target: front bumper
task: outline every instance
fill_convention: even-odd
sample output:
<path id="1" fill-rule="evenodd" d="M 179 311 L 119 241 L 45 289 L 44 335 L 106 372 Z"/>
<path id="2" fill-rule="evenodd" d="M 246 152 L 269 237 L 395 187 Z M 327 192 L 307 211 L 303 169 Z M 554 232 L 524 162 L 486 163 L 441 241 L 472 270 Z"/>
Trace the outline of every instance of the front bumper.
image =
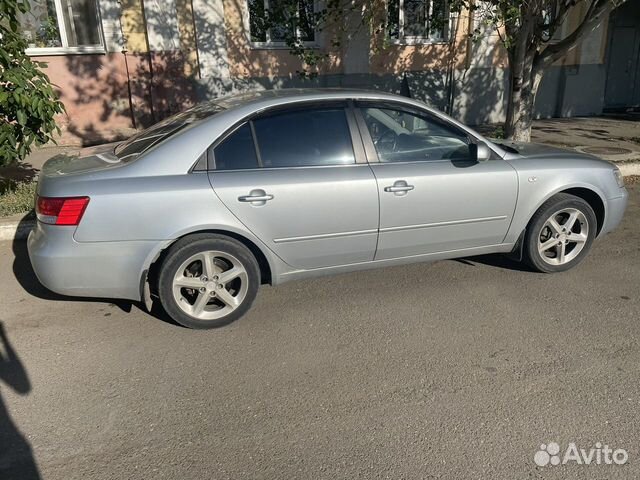
<path id="1" fill-rule="evenodd" d="M 70 227 L 46 225 L 38 222 L 36 228 L 30 233 L 27 244 L 30 260 L 38 280 L 50 290 L 61 295 L 141 300 L 141 276 L 159 242 L 153 241 L 85 242 L 76 242 L 73 237 L 75 227 Z"/>
<path id="2" fill-rule="evenodd" d="M 628 192 L 624 188 L 620 190 L 622 195 L 607 199 L 607 205 L 604 225 L 600 231 L 600 235 L 603 235 L 612 231 L 618 227 L 621 222 L 628 203 Z"/>

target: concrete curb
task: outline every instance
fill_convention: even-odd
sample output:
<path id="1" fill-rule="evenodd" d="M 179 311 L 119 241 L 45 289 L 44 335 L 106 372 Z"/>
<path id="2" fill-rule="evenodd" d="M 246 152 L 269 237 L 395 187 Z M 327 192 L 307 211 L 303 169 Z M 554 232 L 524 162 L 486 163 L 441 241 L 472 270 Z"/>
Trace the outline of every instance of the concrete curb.
<path id="1" fill-rule="evenodd" d="M 640 175 L 640 161 L 636 161 L 632 162 L 621 162 L 616 164 L 621 171 L 624 177 L 625 176 Z"/>
<path id="2" fill-rule="evenodd" d="M 0 241 L 4 241 L 25 240 L 28 236 L 31 230 L 35 227 L 36 221 L 35 219 L 23 220 L 24 215 L 17 215 L 19 216 L 8 217 L 5 219 L 0 219 Z M 635 162 L 619 162 L 617 164 L 624 176 L 640 175 L 640 161 Z"/>
<path id="3" fill-rule="evenodd" d="M 36 220 L 34 219 L 23 220 L 25 214 L 9 217 L 0 220 L 0 241 L 4 241 L 25 240 L 28 236 L 30 231 L 35 227 Z"/>

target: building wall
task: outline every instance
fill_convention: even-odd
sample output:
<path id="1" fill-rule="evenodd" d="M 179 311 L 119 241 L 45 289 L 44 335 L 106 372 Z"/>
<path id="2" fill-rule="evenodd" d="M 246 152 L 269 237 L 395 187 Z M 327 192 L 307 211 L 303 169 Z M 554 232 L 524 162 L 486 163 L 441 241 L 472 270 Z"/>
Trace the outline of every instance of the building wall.
<path id="1" fill-rule="evenodd" d="M 100 5 L 105 52 L 101 53 L 66 55 L 34 56 L 47 64 L 45 71 L 55 86 L 67 111 L 57 119 L 63 133 L 58 143 L 65 144 L 90 144 L 106 142 L 129 136 L 136 130 L 150 125 L 193 104 L 197 98 L 195 77 L 199 73 L 191 2 L 187 0 L 168 2 L 157 0 L 125 0 L 101 0 Z"/>
<path id="2" fill-rule="evenodd" d="M 608 18 L 604 18 L 601 24 L 586 36 L 581 43 L 546 72 L 539 91 L 536 104 L 536 115 L 539 118 L 582 116 L 598 115 L 603 112 L 606 75 L 605 57 L 607 38 Z M 563 29 L 563 36 L 575 29 L 585 12 L 586 5 L 580 5 L 569 18 Z"/>
<path id="3" fill-rule="evenodd" d="M 66 108 L 66 114 L 60 116 L 58 122 L 63 133 L 60 144 L 75 144 L 81 140 L 89 143 L 108 141 L 115 137 L 130 134 L 133 127 L 131 120 L 130 102 L 127 92 L 127 74 L 123 55 L 116 53 L 106 54 L 38 57 L 38 61 L 48 63 L 45 71 L 56 88 Z"/>
<path id="4" fill-rule="evenodd" d="M 194 6 L 200 54 L 201 77 L 198 88 L 199 98 L 214 98 L 220 95 L 251 89 L 305 87 L 349 87 L 381 89 L 398 93 L 407 93 L 440 109 L 469 124 L 496 123 L 503 121 L 506 113 L 506 94 L 509 78 L 506 55 L 494 30 L 483 25 L 479 18 L 464 12 L 451 24 L 452 41 L 420 45 L 383 45 L 382 38 L 369 35 L 361 29 L 343 42 L 344 48 L 336 49 L 328 46 L 328 35 L 322 35 L 318 42 L 320 52 L 327 53 L 327 60 L 320 65 L 317 78 L 300 78 L 299 72 L 305 68 L 300 59 L 290 54 L 287 49 L 252 48 L 250 43 L 246 0 L 196 0 Z M 589 34 L 580 46 L 569 53 L 566 58 L 549 69 L 542 83 L 536 105 L 536 117 L 594 115 L 602 113 L 605 78 L 604 49 L 606 38 L 606 18 L 600 27 Z M 584 11 L 576 10 L 563 29 L 570 31 L 578 24 Z M 377 0 L 364 4 L 383 13 L 384 2 Z M 470 41 L 468 33 L 481 29 L 480 41 Z M 212 45 L 211 38 L 226 37 L 226 42 L 217 41 Z M 224 18 L 224 29 L 219 26 L 220 18 Z M 209 50 L 215 52 L 207 58 Z"/>
<path id="5" fill-rule="evenodd" d="M 450 41 L 417 45 L 385 44 L 383 37 L 358 26 L 358 16 L 348 17 L 345 22 L 317 35 L 317 51 L 326 57 L 312 70 L 285 48 L 256 48 L 250 43 L 247 0 L 100 0 L 105 54 L 64 55 L 38 58 L 48 62 L 47 72 L 59 90 L 68 112 L 59 119 L 64 132 L 62 143 L 94 143 L 128 135 L 133 129 L 147 126 L 198 101 L 245 90 L 298 87 L 340 87 L 377 89 L 410 95 L 436 107 L 469 124 L 496 123 L 504 120 L 509 77 L 505 52 L 496 33 L 490 27 L 480 34 L 480 41 L 471 41 L 468 33 L 484 28 L 479 19 L 465 11 L 451 21 Z M 601 114 L 606 78 L 605 52 L 607 28 L 606 20 L 582 44 L 550 69 L 544 77 L 536 103 L 536 116 L 541 117 Z M 384 15 L 384 0 L 358 1 L 361 9 L 373 9 L 374 15 Z M 578 10 L 563 27 L 570 32 L 582 17 Z M 330 40 L 338 34 L 341 38 L 340 46 L 334 46 Z M 315 74 L 303 79 L 301 71 Z"/>

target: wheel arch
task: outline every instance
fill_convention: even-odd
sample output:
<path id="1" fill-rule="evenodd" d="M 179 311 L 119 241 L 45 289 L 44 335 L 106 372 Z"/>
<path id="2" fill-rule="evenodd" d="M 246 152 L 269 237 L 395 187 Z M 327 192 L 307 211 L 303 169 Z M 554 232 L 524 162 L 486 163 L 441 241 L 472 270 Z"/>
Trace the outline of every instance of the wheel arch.
<path id="1" fill-rule="evenodd" d="M 261 284 L 273 284 L 273 279 L 274 269 L 267 255 L 254 241 L 246 236 L 228 229 L 222 228 L 204 228 L 184 233 L 165 243 L 159 248 L 148 262 L 141 275 L 140 283 L 141 293 L 141 299 L 145 301 L 145 287 L 148 285 L 153 294 L 157 289 L 157 282 L 159 274 L 159 269 L 167 255 L 170 247 L 180 240 L 190 236 L 211 234 L 227 236 L 238 241 L 247 247 L 257 260 L 260 271 L 261 280 Z"/>
<path id="2" fill-rule="evenodd" d="M 599 235 L 604 225 L 605 219 L 605 205 L 604 201 L 596 191 L 585 187 L 575 187 L 567 189 L 555 193 L 566 193 L 580 198 L 588 203 L 591 207 L 596 215 L 597 225 L 596 236 Z"/>
<path id="3" fill-rule="evenodd" d="M 580 184 L 576 185 L 572 185 L 560 187 L 549 192 L 540 200 L 535 205 L 530 211 L 526 219 L 526 223 L 523 230 L 518 230 L 518 235 L 522 234 L 531 221 L 536 212 L 551 198 L 560 193 L 565 193 L 573 195 L 586 201 L 591 207 L 596 215 L 597 223 L 597 236 L 604 225 L 606 214 L 606 205 L 602 194 L 595 186 Z"/>
<path id="4" fill-rule="evenodd" d="M 512 229 L 504 239 L 511 238 L 514 243 L 514 247 L 512 253 L 522 254 L 523 239 L 534 215 L 540 209 L 543 204 L 556 195 L 560 193 L 565 193 L 573 195 L 586 201 L 591 207 L 596 215 L 597 226 L 596 231 L 596 236 L 598 236 L 604 226 L 607 213 L 603 194 L 598 189 L 592 185 L 579 183 L 580 184 L 564 185 L 550 191 L 533 206 L 529 210 L 527 215 L 522 217 L 521 223 L 517 221 L 517 225 L 512 225 Z"/>

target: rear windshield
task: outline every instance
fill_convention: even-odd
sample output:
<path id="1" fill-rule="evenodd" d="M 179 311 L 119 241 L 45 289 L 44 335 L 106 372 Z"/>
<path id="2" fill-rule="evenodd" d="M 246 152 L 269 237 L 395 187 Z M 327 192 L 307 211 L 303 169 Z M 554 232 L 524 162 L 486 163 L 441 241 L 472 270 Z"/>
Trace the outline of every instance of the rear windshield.
<path id="1" fill-rule="evenodd" d="M 200 104 L 185 111 L 172 116 L 138 133 L 116 147 L 114 152 L 121 162 L 125 162 L 133 160 L 154 146 L 172 136 L 188 126 L 218 113 L 225 109 L 217 103 L 209 102 L 210 103 Z"/>

